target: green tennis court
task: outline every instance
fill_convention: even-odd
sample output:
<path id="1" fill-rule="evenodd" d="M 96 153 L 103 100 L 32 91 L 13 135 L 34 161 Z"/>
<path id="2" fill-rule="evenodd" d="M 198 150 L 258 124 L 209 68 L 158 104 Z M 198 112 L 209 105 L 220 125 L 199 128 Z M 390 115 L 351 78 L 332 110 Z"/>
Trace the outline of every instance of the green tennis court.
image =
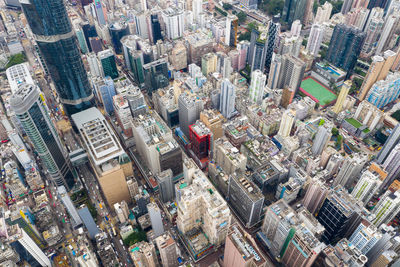
<path id="1" fill-rule="evenodd" d="M 322 106 L 325 106 L 331 104 L 337 97 L 334 93 L 324 86 L 317 81 L 310 77 L 308 77 L 302 81 L 300 87 L 300 91 L 302 92 L 311 98 Z"/>

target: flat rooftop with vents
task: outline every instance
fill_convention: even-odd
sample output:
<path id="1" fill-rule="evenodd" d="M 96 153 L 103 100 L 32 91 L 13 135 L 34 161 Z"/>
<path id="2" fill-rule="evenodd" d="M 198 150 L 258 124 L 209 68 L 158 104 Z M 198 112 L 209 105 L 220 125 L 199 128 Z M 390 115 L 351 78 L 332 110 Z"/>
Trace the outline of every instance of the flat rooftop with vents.
<path id="1" fill-rule="evenodd" d="M 72 118 L 82 137 L 86 145 L 89 154 L 96 165 L 100 165 L 120 156 L 125 153 L 111 128 L 102 114 L 98 109 L 94 107 L 72 115 Z"/>

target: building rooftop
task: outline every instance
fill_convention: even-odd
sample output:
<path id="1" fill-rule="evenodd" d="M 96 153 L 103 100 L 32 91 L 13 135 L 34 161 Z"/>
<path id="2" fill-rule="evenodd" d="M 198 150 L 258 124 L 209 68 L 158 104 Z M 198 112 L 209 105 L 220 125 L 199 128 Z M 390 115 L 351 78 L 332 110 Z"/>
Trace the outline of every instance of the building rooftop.
<path id="1" fill-rule="evenodd" d="M 86 145 L 88 151 L 92 159 L 96 165 L 100 165 L 118 157 L 125 153 L 113 131 L 111 129 L 107 121 L 98 109 L 94 107 L 72 115 L 72 118 L 82 137 Z"/>
<path id="2" fill-rule="evenodd" d="M 137 131 L 143 138 L 147 145 L 151 145 L 163 143 L 165 139 L 170 140 L 172 138 L 165 138 L 171 134 L 171 130 L 159 116 L 157 113 L 152 112 L 152 113 L 138 115 L 137 117 L 133 118 L 133 127 L 135 127 Z"/>
<path id="3" fill-rule="evenodd" d="M 247 261 L 252 260 L 256 267 L 257 266 L 263 266 L 264 263 L 265 265 L 266 260 L 262 254 L 257 247 L 257 245 L 253 242 L 255 241 L 248 239 L 249 235 L 246 233 L 239 227 L 235 225 L 230 226 L 230 231 L 228 235 L 228 238 L 230 238 L 237 249 L 242 255 L 244 260 L 247 262 Z"/>
<path id="4" fill-rule="evenodd" d="M 243 191 L 245 191 L 247 196 L 254 202 L 264 198 L 264 196 L 259 188 L 251 181 L 242 176 L 232 175 L 232 178 L 236 180 L 238 185 L 240 186 Z"/>
<path id="5" fill-rule="evenodd" d="M 114 55 L 111 49 L 108 49 L 98 52 L 98 54 L 97 54 L 99 58 L 100 59 L 107 58 L 111 56 L 115 56 Z"/>
<path id="6" fill-rule="evenodd" d="M 197 120 L 195 124 L 190 125 L 189 128 L 200 137 L 206 136 L 207 135 L 212 134 L 212 133 L 209 128 L 204 125 L 205 124 L 198 120 Z"/>
<path id="7" fill-rule="evenodd" d="M 6 74 L 9 85 L 10 83 L 11 92 L 14 93 L 17 91 L 20 84 L 25 83 L 30 84 L 34 84 L 33 80 L 28 68 L 29 64 L 27 63 L 21 63 L 8 68 L 6 71 Z"/>

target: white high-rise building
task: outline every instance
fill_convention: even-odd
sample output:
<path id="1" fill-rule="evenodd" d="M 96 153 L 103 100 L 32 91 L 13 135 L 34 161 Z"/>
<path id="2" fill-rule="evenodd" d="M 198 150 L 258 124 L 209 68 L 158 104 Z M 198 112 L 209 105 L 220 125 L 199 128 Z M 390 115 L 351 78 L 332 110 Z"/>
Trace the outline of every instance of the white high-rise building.
<path id="1" fill-rule="evenodd" d="M 143 12 L 147 10 L 147 0 L 140 0 L 140 3 L 141 9 Z"/>
<path id="2" fill-rule="evenodd" d="M 174 7 L 170 7 L 166 9 L 165 9 L 162 14 L 164 23 L 165 23 L 166 29 L 166 34 L 168 38 L 172 40 L 180 38 L 183 36 L 185 24 L 184 19 L 184 14 L 183 10 Z"/>
<path id="3" fill-rule="evenodd" d="M 90 53 L 87 55 L 87 59 L 89 66 L 90 72 L 93 78 L 94 77 L 101 77 L 103 76 L 103 72 L 102 67 L 98 58 L 95 53 Z"/>
<path id="4" fill-rule="evenodd" d="M 400 191 L 393 192 L 389 190 L 387 190 L 381 197 L 379 201 L 375 207 L 372 212 L 375 216 L 375 217 L 372 221 L 372 223 L 378 227 L 382 224 L 390 222 L 400 211 Z"/>
<path id="5" fill-rule="evenodd" d="M 17 225 L 14 225 L 9 227 L 8 236 L 7 240 L 11 243 L 17 242 L 21 246 L 22 246 L 25 251 L 26 249 L 25 253 L 28 254 L 28 253 L 42 266 L 50 267 L 52 265 L 49 259 L 45 254 L 33 240 L 26 232 Z M 23 251 L 19 251 L 20 253 L 24 253 Z"/>
<path id="6" fill-rule="evenodd" d="M 193 17 L 195 22 L 199 23 L 200 21 L 200 15 L 203 11 L 203 1 L 201 0 L 194 0 L 192 1 Z"/>
<path id="7" fill-rule="evenodd" d="M 264 94 L 264 89 L 266 81 L 266 75 L 260 70 L 256 70 L 252 72 L 251 77 L 251 83 L 249 89 L 249 99 L 253 102 L 259 104 L 262 102 Z"/>
<path id="8" fill-rule="evenodd" d="M 319 52 L 323 38 L 324 34 L 324 27 L 318 24 L 313 24 L 311 30 L 308 40 L 306 49 L 314 56 L 317 56 Z"/>
<path id="9" fill-rule="evenodd" d="M 378 190 L 382 182 L 381 181 L 378 176 L 368 170 L 364 172 L 363 173 L 359 180 L 351 193 L 354 198 L 363 202 L 364 206 Z"/>
<path id="10" fill-rule="evenodd" d="M 386 18 L 385 24 L 381 33 L 380 38 L 378 42 L 377 47 L 375 53 L 377 55 L 381 54 L 382 51 L 384 51 L 385 46 L 388 40 L 391 36 L 392 30 L 395 25 L 399 19 L 399 16 L 400 14 L 397 12 L 391 15 Z"/>
<path id="11" fill-rule="evenodd" d="M 291 30 L 291 35 L 295 37 L 299 37 L 301 32 L 302 25 L 300 20 L 296 20 L 292 23 Z"/>
<path id="12" fill-rule="evenodd" d="M 399 165 L 400 159 L 400 144 L 397 144 L 391 151 L 387 158 L 386 159 L 382 164 L 385 170 L 388 174 L 383 183 L 382 186 L 384 188 L 388 186 L 393 182 L 395 178 L 397 178 L 400 173 L 400 163 Z"/>
<path id="13" fill-rule="evenodd" d="M 359 175 L 365 164 L 368 160 L 368 158 L 366 154 L 354 154 L 353 157 L 349 157 L 345 158 L 338 174 L 335 179 L 333 183 L 333 186 L 341 185 L 347 188 L 351 187 L 353 183 Z"/>
<path id="14" fill-rule="evenodd" d="M 360 253 L 365 254 L 367 254 L 372 248 L 382 237 L 382 232 L 378 231 L 377 227 L 366 220 L 363 220 L 360 224 L 356 229 L 349 239 L 349 242 L 362 252 Z"/>
<path id="15" fill-rule="evenodd" d="M 151 223 L 154 236 L 155 237 L 161 236 L 164 232 L 163 220 L 162 219 L 161 213 L 159 208 L 154 202 L 147 204 L 147 207 L 150 218 Z"/>
<path id="16" fill-rule="evenodd" d="M 292 109 L 289 109 L 283 114 L 280 126 L 278 133 L 278 135 L 282 137 L 286 137 L 289 136 L 296 116 L 296 111 Z"/>
<path id="17" fill-rule="evenodd" d="M 331 133 L 332 128 L 326 125 L 320 125 L 313 141 L 312 152 L 316 156 L 321 154 L 332 134 Z"/>
<path id="18" fill-rule="evenodd" d="M 6 73 L 7 79 L 11 89 L 11 92 L 14 93 L 18 90 L 19 85 L 23 83 L 32 84 L 34 83 L 31 75 L 28 68 L 30 64 L 26 63 L 22 63 L 9 67 L 6 71 Z"/>
<path id="19" fill-rule="evenodd" d="M 275 55 L 274 59 L 272 60 L 270 69 L 268 79 L 267 87 L 271 89 L 277 89 L 278 87 L 278 83 L 280 75 L 281 66 L 282 64 L 282 60 L 280 55 Z"/>
<path id="20" fill-rule="evenodd" d="M 231 220 L 231 212 L 225 200 L 211 183 L 202 171 L 197 168 L 193 162 L 187 161 L 188 166 L 184 165 L 186 169 L 185 174 L 185 182 L 189 182 L 190 184 L 186 186 L 182 186 L 183 182 L 176 185 L 176 200 L 178 207 L 176 223 L 178 228 L 181 233 L 185 234 L 191 231 L 195 228 L 200 229 L 206 234 L 210 243 L 217 247 L 223 244 L 227 235 Z"/>
<path id="21" fill-rule="evenodd" d="M 327 2 L 325 2 L 324 5 L 321 6 L 317 8 L 316 17 L 315 15 L 314 23 L 321 23 L 329 21 L 333 7 L 331 3 Z"/>
<path id="22" fill-rule="evenodd" d="M 222 115 L 226 118 L 231 118 L 235 110 L 235 98 L 236 98 L 234 85 L 227 79 L 226 80 L 225 78 L 221 84 L 220 107 L 220 111 Z"/>

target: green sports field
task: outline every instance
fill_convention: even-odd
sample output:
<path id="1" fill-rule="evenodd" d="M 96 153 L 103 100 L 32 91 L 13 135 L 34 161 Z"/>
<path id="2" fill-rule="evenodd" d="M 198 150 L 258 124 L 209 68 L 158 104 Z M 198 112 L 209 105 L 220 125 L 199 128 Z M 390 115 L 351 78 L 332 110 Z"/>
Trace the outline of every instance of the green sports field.
<path id="1" fill-rule="evenodd" d="M 337 97 L 334 93 L 324 86 L 312 78 L 308 77 L 302 81 L 300 87 L 300 91 L 310 97 L 316 102 L 318 102 L 321 106 L 325 106 L 328 105 L 334 101 Z"/>

